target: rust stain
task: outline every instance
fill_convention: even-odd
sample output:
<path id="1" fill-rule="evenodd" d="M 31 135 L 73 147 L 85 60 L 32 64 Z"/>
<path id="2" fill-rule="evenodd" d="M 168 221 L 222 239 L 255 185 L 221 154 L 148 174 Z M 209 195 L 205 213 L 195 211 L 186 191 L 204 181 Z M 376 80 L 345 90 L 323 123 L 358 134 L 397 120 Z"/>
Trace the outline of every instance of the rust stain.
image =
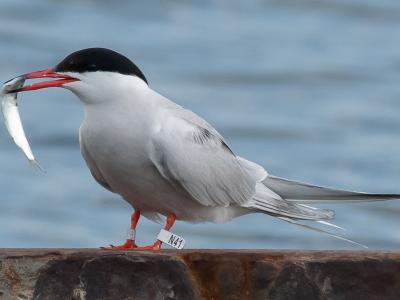
<path id="1" fill-rule="evenodd" d="M 254 287 L 251 270 L 254 265 L 254 257 L 246 255 L 239 255 L 236 253 L 229 254 L 219 253 L 191 253 L 180 256 L 187 265 L 201 295 L 206 299 L 252 299 L 252 291 Z"/>
<path id="2" fill-rule="evenodd" d="M 198 289 L 203 297 L 206 299 L 216 299 L 218 294 L 218 286 L 215 285 L 216 280 L 215 279 L 215 264 L 211 261 L 206 261 L 200 257 L 187 257 L 186 263 L 193 277 Z"/>

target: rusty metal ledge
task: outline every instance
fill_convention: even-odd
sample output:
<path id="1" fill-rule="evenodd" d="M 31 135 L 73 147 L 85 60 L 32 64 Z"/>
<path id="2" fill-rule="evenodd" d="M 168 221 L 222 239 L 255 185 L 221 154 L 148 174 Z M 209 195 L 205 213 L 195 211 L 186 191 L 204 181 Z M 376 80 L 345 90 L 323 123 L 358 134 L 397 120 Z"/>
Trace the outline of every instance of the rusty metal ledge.
<path id="1" fill-rule="evenodd" d="M 186 250 L 182 251 L 166 250 L 155 252 L 119 252 L 93 249 L 0 249 L 0 299 L 186 299 L 370 299 L 400 299 L 400 252 L 342 251 L 276 251 L 254 250 Z"/>

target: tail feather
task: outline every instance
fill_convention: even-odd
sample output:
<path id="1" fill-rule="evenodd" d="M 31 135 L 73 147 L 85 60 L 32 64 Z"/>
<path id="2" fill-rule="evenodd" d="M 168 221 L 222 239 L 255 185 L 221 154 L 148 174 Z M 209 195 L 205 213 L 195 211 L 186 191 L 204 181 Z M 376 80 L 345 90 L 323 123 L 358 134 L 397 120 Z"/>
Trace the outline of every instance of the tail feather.
<path id="1" fill-rule="evenodd" d="M 363 202 L 382 201 L 396 199 L 400 199 L 400 194 L 380 194 L 366 193 L 342 190 L 317 186 L 285 179 L 269 175 L 261 182 L 267 187 L 287 201 L 303 203 L 337 203 L 344 202 L 348 203 L 355 202 Z"/>
<path id="2" fill-rule="evenodd" d="M 260 211 L 276 217 L 284 217 L 291 218 L 299 220 L 326 220 L 333 219 L 334 215 L 334 211 L 328 209 L 324 209 L 307 206 L 308 205 L 294 203 L 281 198 L 278 194 L 274 193 L 263 184 L 260 183 L 256 185 L 256 193 L 250 201 L 245 204 L 246 207 Z"/>
<path id="3" fill-rule="evenodd" d="M 332 210 L 312 207 L 307 205 L 309 203 L 342 203 L 382 201 L 396 199 L 400 199 L 400 194 L 376 194 L 342 190 L 324 187 L 293 181 L 269 175 L 263 168 L 255 164 L 244 159 L 240 159 L 240 162 L 243 166 L 245 170 L 252 174 L 257 182 L 256 187 L 256 191 L 252 198 L 246 203 L 243 206 L 278 218 L 306 229 L 326 234 L 337 239 L 366 248 L 366 246 L 354 241 L 332 233 L 322 229 L 305 224 L 303 221 L 314 221 L 318 223 L 338 229 L 344 230 L 345 229 L 326 221 L 334 218 L 334 211 Z"/>
<path id="4" fill-rule="evenodd" d="M 314 231 L 326 234 L 334 238 L 362 247 L 367 249 L 369 248 L 365 245 L 361 244 L 357 242 L 343 237 L 332 233 L 328 231 L 308 225 L 292 219 L 283 217 L 279 217 L 279 219 L 283 220 L 289 223 Z M 329 223 L 328 223 L 330 225 L 334 225 Z"/>
<path id="5" fill-rule="evenodd" d="M 346 231 L 346 229 L 335 224 L 321 220 L 317 220 L 319 221 L 315 221 L 317 222 L 324 225 L 333 227 L 337 229 L 339 229 L 343 231 Z"/>
<path id="6" fill-rule="evenodd" d="M 279 217 L 279 216 L 291 218 L 301 220 L 329 220 L 334 218 L 334 211 L 327 209 L 323 209 L 306 207 L 283 200 L 268 199 L 267 202 L 265 199 L 259 200 L 255 199 L 251 204 L 251 208 L 256 209 L 268 214 Z"/>

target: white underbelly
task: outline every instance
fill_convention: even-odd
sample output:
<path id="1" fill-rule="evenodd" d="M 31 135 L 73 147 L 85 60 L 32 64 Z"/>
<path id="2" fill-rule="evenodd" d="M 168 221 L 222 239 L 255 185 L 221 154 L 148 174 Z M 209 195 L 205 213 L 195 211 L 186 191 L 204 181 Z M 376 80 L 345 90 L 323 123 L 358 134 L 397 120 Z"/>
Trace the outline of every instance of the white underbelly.
<path id="1" fill-rule="evenodd" d="M 148 137 L 142 134 L 147 130 L 137 130 L 133 128 L 119 128 L 117 124 L 110 124 L 103 121 L 96 124 L 84 122 L 80 129 L 80 140 L 82 153 L 93 175 L 98 172 L 112 191 L 119 194 L 136 209 L 140 209 L 144 212 L 161 214 L 165 216 L 171 213 L 175 213 L 178 219 L 194 222 L 203 222 L 208 221 L 222 223 L 246 212 L 238 207 L 218 207 L 204 206 L 194 199 L 183 189 L 173 185 L 161 175 L 149 157 L 149 142 Z"/>

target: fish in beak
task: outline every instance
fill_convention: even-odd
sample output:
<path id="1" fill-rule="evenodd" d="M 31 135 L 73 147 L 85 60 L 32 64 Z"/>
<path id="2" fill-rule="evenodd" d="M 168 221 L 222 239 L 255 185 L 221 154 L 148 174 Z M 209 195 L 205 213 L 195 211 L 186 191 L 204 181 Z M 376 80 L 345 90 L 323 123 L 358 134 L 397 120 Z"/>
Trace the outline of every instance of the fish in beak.
<path id="1" fill-rule="evenodd" d="M 8 93 L 15 93 L 25 91 L 31 91 L 45 88 L 54 87 L 61 87 L 65 84 L 77 81 L 79 81 L 79 79 L 73 77 L 65 74 L 61 74 L 54 71 L 55 70 L 51 68 L 43 70 L 31 72 L 20 76 L 26 80 L 29 79 L 53 78 L 57 79 L 55 80 L 40 82 L 18 88 L 14 90 L 8 91 Z"/>
<path id="2" fill-rule="evenodd" d="M 36 71 L 19 76 L 8 81 L 4 84 L 0 90 L 1 108 L 7 129 L 17 146 L 21 149 L 32 164 L 42 169 L 35 158 L 33 154 L 23 128 L 20 117 L 17 104 L 17 94 L 18 92 L 35 90 L 52 87 L 61 87 L 65 84 L 80 80 L 79 79 L 63 74 L 58 73 L 51 69 L 45 69 L 47 70 Z M 56 80 L 40 82 L 24 86 L 24 82 L 28 79 L 40 79 L 42 78 L 55 78 Z"/>

